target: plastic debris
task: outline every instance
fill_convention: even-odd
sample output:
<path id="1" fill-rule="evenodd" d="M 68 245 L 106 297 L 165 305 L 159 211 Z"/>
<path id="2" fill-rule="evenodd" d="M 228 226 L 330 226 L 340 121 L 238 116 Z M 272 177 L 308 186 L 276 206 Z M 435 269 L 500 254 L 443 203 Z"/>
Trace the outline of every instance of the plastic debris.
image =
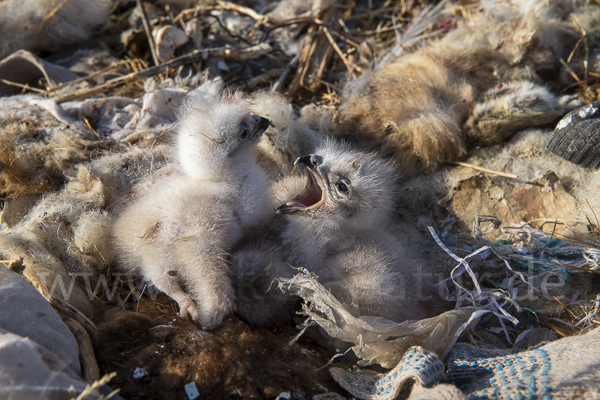
<path id="1" fill-rule="evenodd" d="M 134 379 L 139 379 L 144 377 L 148 375 L 148 371 L 144 368 L 141 368 L 139 367 L 134 370 L 133 375 L 132 375 Z"/>
<path id="2" fill-rule="evenodd" d="M 184 386 L 184 388 L 188 397 L 188 399 L 192 400 L 197 398 L 199 397 L 199 393 L 197 388 L 195 382 L 190 382 Z"/>
<path id="3" fill-rule="evenodd" d="M 329 336 L 353 344 L 352 349 L 361 360 L 359 366 L 377 364 L 390 369 L 396 365 L 410 346 L 419 345 L 441 356 L 447 351 L 448 346 L 456 340 L 455 335 L 476 324 L 480 317 L 490 311 L 481 310 L 477 307 L 466 307 L 446 312 L 436 317 L 415 321 L 406 321 L 398 323 L 379 317 L 355 317 L 325 288 L 321 285 L 313 274 L 305 269 L 291 279 L 280 279 L 281 284 L 293 294 L 301 296 L 310 307 L 303 305 L 303 312 L 311 319 L 306 324 L 316 324 L 323 328 Z"/>

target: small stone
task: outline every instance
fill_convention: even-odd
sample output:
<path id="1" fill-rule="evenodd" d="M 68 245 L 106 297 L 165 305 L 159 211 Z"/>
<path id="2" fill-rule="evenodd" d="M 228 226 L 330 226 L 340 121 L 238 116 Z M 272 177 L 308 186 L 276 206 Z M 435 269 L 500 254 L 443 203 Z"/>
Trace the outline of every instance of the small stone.
<path id="1" fill-rule="evenodd" d="M 174 54 L 177 48 L 188 42 L 188 37 L 185 32 L 181 29 L 169 25 L 167 26 L 163 26 L 153 31 L 153 34 L 157 48 L 157 56 L 161 61 L 165 61 L 171 58 Z"/>

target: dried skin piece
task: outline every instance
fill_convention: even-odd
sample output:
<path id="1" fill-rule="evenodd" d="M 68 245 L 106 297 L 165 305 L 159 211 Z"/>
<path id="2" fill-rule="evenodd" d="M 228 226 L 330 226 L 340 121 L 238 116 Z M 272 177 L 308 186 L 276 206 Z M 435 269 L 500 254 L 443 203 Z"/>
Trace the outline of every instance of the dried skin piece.
<path id="1" fill-rule="evenodd" d="M 168 25 L 155 29 L 153 33 L 157 48 L 157 55 L 160 61 L 164 62 L 169 59 L 174 55 L 177 48 L 187 43 L 189 39 L 184 31 L 178 28 Z"/>

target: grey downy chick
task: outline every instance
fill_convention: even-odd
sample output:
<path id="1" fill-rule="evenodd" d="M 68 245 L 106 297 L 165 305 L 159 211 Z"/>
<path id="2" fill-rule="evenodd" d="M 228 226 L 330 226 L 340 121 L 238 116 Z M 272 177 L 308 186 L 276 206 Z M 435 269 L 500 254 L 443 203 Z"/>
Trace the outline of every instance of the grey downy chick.
<path id="1" fill-rule="evenodd" d="M 300 299 L 282 290 L 279 286 L 278 277 L 291 277 L 296 271 L 286 262 L 285 253 L 279 244 L 274 240 L 267 239 L 249 243 L 233 253 L 231 258 L 232 272 L 236 294 L 236 312 L 241 318 L 254 325 L 269 326 L 280 326 L 289 321 Z"/>
<path id="2" fill-rule="evenodd" d="M 283 242 L 289 253 L 289 262 L 295 267 L 303 267 L 317 274 L 321 283 L 327 288 L 357 316 L 379 316 L 399 322 L 408 319 L 419 319 L 436 314 L 441 308 L 433 304 L 433 273 L 418 255 L 410 247 L 410 231 L 396 223 L 393 208 L 396 198 L 396 171 L 393 164 L 382 159 L 373 153 L 359 151 L 329 140 L 313 154 L 299 158 L 296 162 L 306 165 L 309 173 L 306 187 L 300 195 L 278 208 L 278 213 L 288 214 L 288 224 L 283 235 Z"/>
<path id="3" fill-rule="evenodd" d="M 311 129 L 299 118 L 295 114 L 293 106 L 280 94 L 266 92 L 255 92 L 252 96 L 252 111 L 257 114 L 269 119 L 272 123 L 272 127 L 265 132 L 258 145 L 257 150 L 258 159 L 261 165 L 266 171 L 269 177 L 276 180 L 290 173 L 294 161 L 299 154 L 306 154 L 313 150 L 320 143 L 324 140 L 324 136 Z"/>
<path id="4" fill-rule="evenodd" d="M 178 113 L 179 120 L 176 133 L 177 172 L 158 182 L 142 197 L 134 201 L 119 218 L 114 227 L 114 243 L 121 261 L 130 270 L 139 271 L 159 289 L 178 302 L 182 317 L 187 315 L 207 329 L 213 329 L 219 326 L 224 316 L 234 309 L 234 298 L 227 257 L 228 249 L 241 238 L 245 229 L 260 223 L 271 215 L 266 175 L 255 163 L 254 150 L 259 138 L 269 125 L 268 120 L 250 113 L 241 96 L 221 95 L 217 84 L 190 93 Z"/>
<path id="5" fill-rule="evenodd" d="M 273 218 L 264 227 L 260 234 L 247 237 L 232 250 L 231 259 L 231 267 L 236 296 L 236 313 L 243 319 L 251 324 L 265 326 L 280 326 L 286 324 L 291 318 L 300 301 L 299 297 L 293 296 L 279 287 L 278 277 L 290 278 L 298 272 L 287 261 L 286 251 L 281 243 L 281 237 L 287 223 L 285 215 L 277 215 L 273 214 Z M 306 185 L 306 177 L 298 174 L 290 174 L 271 184 L 272 210 L 297 194 L 301 192 Z M 275 118 L 273 122 L 276 127 L 279 121 Z M 264 138 L 259 146 L 263 144 Z"/>

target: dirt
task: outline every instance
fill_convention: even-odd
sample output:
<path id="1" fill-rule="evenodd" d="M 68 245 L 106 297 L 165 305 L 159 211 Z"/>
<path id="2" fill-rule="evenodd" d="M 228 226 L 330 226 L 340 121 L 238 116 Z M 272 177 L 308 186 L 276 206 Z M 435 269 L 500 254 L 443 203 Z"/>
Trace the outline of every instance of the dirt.
<path id="1" fill-rule="evenodd" d="M 332 355 L 309 339 L 302 338 L 290 346 L 289 341 L 299 332 L 293 325 L 271 329 L 249 325 L 234 316 L 228 317 L 216 331 L 204 331 L 194 324 L 178 316 L 176 303 L 167 297 L 162 297 L 154 301 L 143 297 L 138 305 L 132 304 L 129 310 L 114 308 L 107 311 L 98 322 L 98 330 L 94 340 L 95 351 L 102 375 L 116 370 L 117 375 L 110 384 L 121 389 L 120 396 L 131 399 L 178 399 L 187 398 L 184 386 L 194 381 L 201 398 L 246 399 L 275 399 L 281 392 L 289 392 L 293 399 L 310 399 L 315 395 L 329 391 L 343 392 L 330 376 L 327 368 L 321 369 Z M 135 379 L 134 374 L 137 368 L 145 369 L 145 376 Z"/>

